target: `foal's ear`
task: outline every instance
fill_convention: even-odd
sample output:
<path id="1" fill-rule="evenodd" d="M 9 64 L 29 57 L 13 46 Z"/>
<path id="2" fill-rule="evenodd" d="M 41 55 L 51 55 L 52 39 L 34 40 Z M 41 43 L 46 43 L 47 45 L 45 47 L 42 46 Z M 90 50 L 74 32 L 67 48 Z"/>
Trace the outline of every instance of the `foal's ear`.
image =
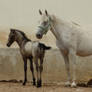
<path id="1" fill-rule="evenodd" d="M 14 29 L 10 29 L 10 32 L 15 33 L 15 30 Z"/>
<path id="2" fill-rule="evenodd" d="M 48 17 L 48 13 L 47 10 L 45 10 L 45 13 Z"/>
<path id="3" fill-rule="evenodd" d="M 42 15 L 42 13 L 40 9 L 39 10 L 39 14 Z"/>

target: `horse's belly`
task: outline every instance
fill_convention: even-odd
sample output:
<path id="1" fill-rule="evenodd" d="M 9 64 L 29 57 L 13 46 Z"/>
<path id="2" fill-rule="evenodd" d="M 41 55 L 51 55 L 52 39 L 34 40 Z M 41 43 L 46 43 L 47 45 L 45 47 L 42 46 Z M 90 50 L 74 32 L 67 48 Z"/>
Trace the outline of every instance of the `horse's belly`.
<path id="1" fill-rule="evenodd" d="M 92 55 L 92 52 L 89 53 L 89 52 L 80 51 L 78 52 L 77 53 L 78 56 L 82 56 L 83 57 Z"/>
<path id="2" fill-rule="evenodd" d="M 85 56 L 92 55 L 92 39 L 90 38 L 83 38 L 85 39 L 81 39 L 80 44 L 78 44 L 77 53 L 77 55 L 81 56 Z"/>

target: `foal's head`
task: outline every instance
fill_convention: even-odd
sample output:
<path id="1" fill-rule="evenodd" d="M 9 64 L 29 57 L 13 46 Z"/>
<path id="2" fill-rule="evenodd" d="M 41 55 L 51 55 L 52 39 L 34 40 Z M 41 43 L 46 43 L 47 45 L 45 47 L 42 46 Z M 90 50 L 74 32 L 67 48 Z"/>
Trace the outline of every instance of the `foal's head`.
<path id="1" fill-rule="evenodd" d="M 16 39 L 16 33 L 14 29 L 11 29 L 9 35 L 7 46 L 10 47 L 12 44 Z"/>
<path id="2" fill-rule="evenodd" d="M 15 29 L 10 29 L 10 31 L 7 45 L 9 48 L 13 43 L 15 40 L 20 46 L 21 44 L 24 40 L 26 41 L 30 41 L 32 40 L 28 39 L 25 33 L 19 30 Z"/>

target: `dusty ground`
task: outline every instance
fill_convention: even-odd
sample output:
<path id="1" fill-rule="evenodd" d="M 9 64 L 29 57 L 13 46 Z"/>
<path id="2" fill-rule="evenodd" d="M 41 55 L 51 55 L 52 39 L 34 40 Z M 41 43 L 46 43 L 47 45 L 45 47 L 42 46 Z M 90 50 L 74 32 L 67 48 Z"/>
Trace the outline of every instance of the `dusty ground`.
<path id="1" fill-rule="evenodd" d="M 92 87 L 79 87 L 75 88 L 65 87 L 62 85 L 57 85 L 47 84 L 43 84 L 42 88 L 37 88 L 33 86 L 32 85 L 31 83 L 27 83 L 27 85 L 26 86 L 22 86 L 22 83 L 14 83 L 10 82 L 12 83 L 8 82 L 0 82 L 0 92 L 92 92 Z"/>

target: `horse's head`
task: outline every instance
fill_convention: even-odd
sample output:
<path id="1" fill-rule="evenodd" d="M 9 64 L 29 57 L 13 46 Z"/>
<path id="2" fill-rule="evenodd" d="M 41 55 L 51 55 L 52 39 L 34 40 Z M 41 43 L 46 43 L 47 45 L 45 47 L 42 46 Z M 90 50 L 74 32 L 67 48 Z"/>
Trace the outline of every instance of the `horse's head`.
<path id="1" fill-rule="evenodd" d="M 15 40 L 15 35 L 16 33 L 14 29 L 10 29 L 10 31 L 8 41 L 7 46 L 10 47 Z"/>
<path id="2" fill-rule="evenodd" d="M 41 39 L 45 33 L 46 34 L 48 31 L 49 29 L 50 31 L 51 25 L 51 18 L 46 9 L 44 15 L 41 11 L 40 9 L 39 11 L 40 16 L 41 14 L 41 20 L 39 21 L 40 23 L 39 27 L 38 25 L 38 30 L 36 34 L 36 37 L 39 39 Z"/>

